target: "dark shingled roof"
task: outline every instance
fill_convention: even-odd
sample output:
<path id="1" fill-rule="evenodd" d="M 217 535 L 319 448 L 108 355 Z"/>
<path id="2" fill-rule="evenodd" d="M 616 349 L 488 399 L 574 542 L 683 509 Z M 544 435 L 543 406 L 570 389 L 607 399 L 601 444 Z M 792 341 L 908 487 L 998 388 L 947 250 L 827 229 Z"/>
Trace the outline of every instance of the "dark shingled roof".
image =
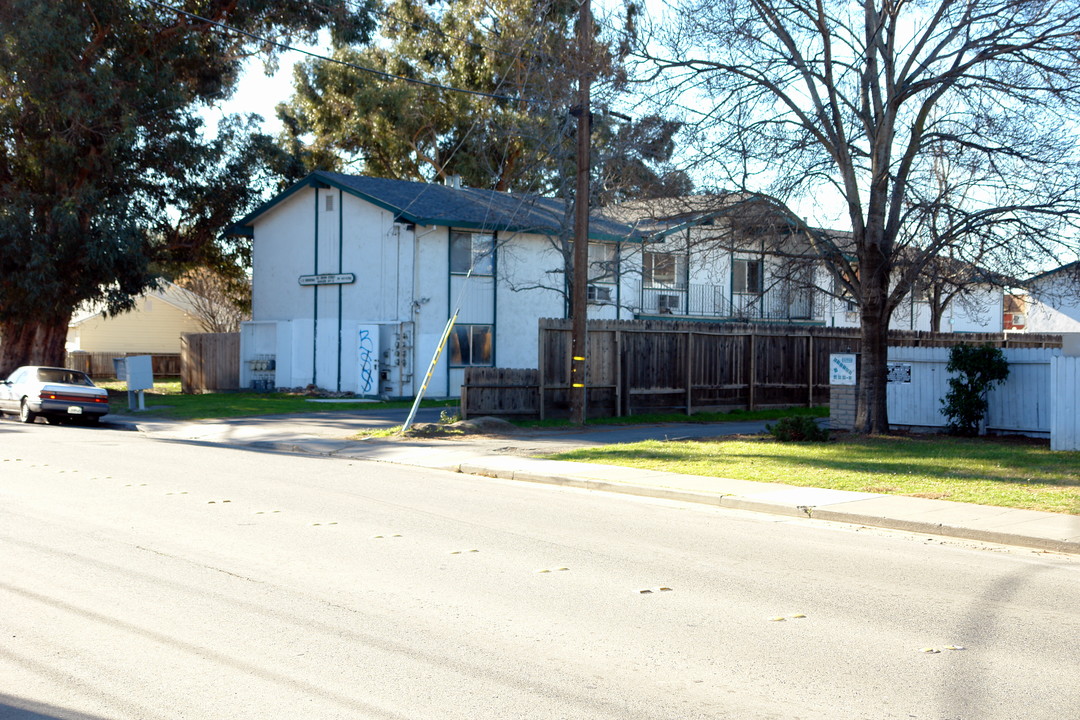
<path id="1" fill-rule="evenodd" d="M 558 199 L 470 188 L 455 188 L 444 185 L 315 171 L 288 189 L 236 222 L 227 232 L 232 235 L 253 235 L 252 223 L 262 214 L 301 189 L 310 186 L 335 188 L 365 200 L 394 214 L 396 220 L 424 226 L 449 226 L 465 229 L 530 233 L 553 236 L 558 235 L 565 219 L 565 202 Z M 643 241 L 649 235 L 644 229 L 593 213 L 590 220 L 589 239 L 603 241 Z"/>

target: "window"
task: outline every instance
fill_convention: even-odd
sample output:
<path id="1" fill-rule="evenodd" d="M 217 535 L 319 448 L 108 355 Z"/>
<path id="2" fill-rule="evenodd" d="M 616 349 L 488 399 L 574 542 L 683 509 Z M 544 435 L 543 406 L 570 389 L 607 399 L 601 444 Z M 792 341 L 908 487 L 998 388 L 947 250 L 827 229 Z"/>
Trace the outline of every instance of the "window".
<path id="1" fill-rule="evenodd" d="M 614 283 L 616 279 L 617 249 L 616 245 L 604 243 L 590 243 L 588 249 L 589 272 L 588 276 L 589 282 Z"/>
<path id="2" fill-rule="evenodd" d="M 686 256 L 667 253 L 657 253 L 645 252 L 643 256 L 643 266 L 644 282 L 646 286 L 669 288 L 683 288 L 685 284 L 686 272 Z"/>
<path id="3" fill-rule="evenodd" d="M 473 275 L 494 275 L 494 235 L 486 234 L 456 231 L 450 231 L 450 273 L 455 274 L 468 274 L 471 268 Z"/>
<path id="4" fill-rule="evenodd" d="M 493 364 L 493 329 L 491 325 L 455 325 L 448 340 L 449 363 L 452 367 L 473 366 L 489 366 Z"/>
<path id="5" fill-rule="evenodd" d="M 761 260 L 735 259 L 732 266 L 733 292 L 738 293 L 749 293 L 760 294 L 763 290 L 763 264 Z"/>
<path id="6" fill-rule="evenodd" d="M 612 299 L 611 286 L 589 284 L 587 288 L 587 297 L 588 301 L 598 303 L 609 303 Z"/>

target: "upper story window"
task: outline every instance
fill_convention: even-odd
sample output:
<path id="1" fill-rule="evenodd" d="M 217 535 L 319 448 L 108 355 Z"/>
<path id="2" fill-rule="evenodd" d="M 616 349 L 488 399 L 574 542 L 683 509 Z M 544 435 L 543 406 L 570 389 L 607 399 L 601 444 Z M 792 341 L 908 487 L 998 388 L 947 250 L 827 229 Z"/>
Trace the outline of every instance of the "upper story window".
<path id="1" fill-rule="evenodd" d="M 617 246 L 609 243 L 589 243 L 588 250 L 589 270 L 588 277 L 589 282 L 610 283 L 616 282 L 617 259 Z"/>
<path id="2" fill-rule="evenodd" d="M 490 234 L 459 231 L 450 231 L 450 273 L 455 274 L 468 274 L 471 268 L 473 275 L 494 275 L 494 254 L 495 240 L 494 235 Z"/>
<path id="3" fill-rule="evenodd" d="M 687 256 L 671 253 L 664 253 L 644 252 L 643 257 L 643 277 L 645 286 L 669 289 L 681 289 L 685 288 L 687 269 Z"/>
<path id="4" fill-rule="evenodd" d="M 732 267 L 732 288 L 734 293 L 750 293 L 759 294 L 763 292 L 763 262 L 759 259 L 734 259 Z"/>

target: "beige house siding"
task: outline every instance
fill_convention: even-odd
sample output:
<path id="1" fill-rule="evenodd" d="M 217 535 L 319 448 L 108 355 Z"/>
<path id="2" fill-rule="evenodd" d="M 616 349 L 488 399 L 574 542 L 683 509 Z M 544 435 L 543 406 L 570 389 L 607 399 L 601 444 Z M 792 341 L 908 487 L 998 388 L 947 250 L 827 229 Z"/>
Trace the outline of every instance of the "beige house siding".
<path id="1" fill-rule="evenodd" d="M 157 297 L 140 298 L 134 310 L 116 316 L 107 318 L 101 315 L 95 315 L 69 327 L 67 339 L 67 351 L 102 352 L 133 352 L 153 354 L 165 354 L 180 353 L 180 333 L 204 332 L 197 319 Z"/>

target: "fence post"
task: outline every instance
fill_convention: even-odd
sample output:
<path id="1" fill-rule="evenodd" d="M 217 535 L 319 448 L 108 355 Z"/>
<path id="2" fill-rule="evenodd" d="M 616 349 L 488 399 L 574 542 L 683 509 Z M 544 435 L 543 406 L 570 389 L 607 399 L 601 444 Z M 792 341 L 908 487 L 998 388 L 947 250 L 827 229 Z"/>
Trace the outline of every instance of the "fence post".
<path id="1" fill-rule="evenodd" d="M 756 360 L 756 339 L 754 334 L 751 330 L 747 337 L 748 348 L 746 352 L 748 353 L 747 372 L 748 375 L 747 380 L 748 389 L 747 394 L 747 410 L 752 412 L 756 409 L 755 402 Z"/>
<path id="2" fill-rule="evenodd" d="M 812 408 L 814 395 L 815 370 L 814 341 L 813 335 L 808 335 L 808 403 L 808 407 Z"/>
<path id="3" fill-rule="evenodd" d="M 685 384 L 685 396 L 686 416 L 692 415 L 692 399 L 693 379 L 692 375 L 693 365 L 693 332 L 688 329 L 687 334 L 686 349 L 685 376 L 684 380 Z"/>
<path id="4" fill-rule="evenodd" d="M 623 401 L 623 391 L 622 338 L 621 330 L 617 326 L 614 334 L 615 348 L 615 408 L 615 417 L 622 417 Z"/>

